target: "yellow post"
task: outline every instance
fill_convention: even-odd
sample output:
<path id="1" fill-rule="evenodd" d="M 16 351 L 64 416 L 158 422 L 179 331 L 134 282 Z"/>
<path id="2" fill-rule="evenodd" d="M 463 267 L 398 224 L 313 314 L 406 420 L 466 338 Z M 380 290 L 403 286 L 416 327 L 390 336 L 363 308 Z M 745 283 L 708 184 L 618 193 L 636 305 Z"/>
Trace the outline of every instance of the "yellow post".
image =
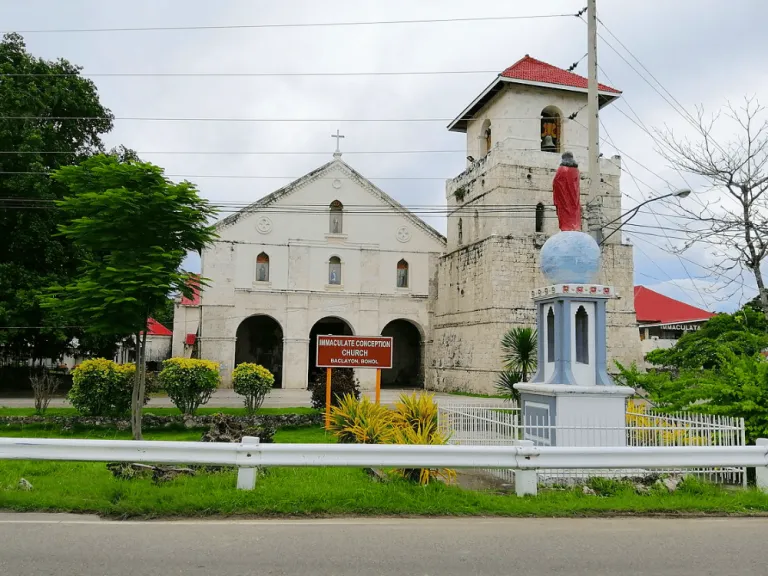
<path id="1" fill-rule="evenodd" d="M 380 404 L 381 381 L 381 370 L 377 368 L 376 370 L 376 374 L 375 397 L 375 402 L 377 405 Z"/>
<path id="2" fill-rule="evenodd" d="M 327 368 L 326 375 L 326 403 L 325 422 L 325 426 L 326 430 L 330 428 L 331 402 L 331 368 Z"/>

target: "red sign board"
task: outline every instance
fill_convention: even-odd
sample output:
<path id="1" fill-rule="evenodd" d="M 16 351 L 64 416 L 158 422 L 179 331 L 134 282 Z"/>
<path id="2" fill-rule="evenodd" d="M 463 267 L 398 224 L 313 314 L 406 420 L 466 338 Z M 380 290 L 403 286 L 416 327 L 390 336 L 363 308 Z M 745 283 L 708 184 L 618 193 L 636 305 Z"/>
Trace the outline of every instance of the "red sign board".
<path id="1" fill-rule="evenodd" d="M 392 367 L 393 337 L 344 336 L 317 335 L 317 359 L 316 366 L 323 368 L 338 368 L 342 367 L 361 368 L 388 369 Z"/>

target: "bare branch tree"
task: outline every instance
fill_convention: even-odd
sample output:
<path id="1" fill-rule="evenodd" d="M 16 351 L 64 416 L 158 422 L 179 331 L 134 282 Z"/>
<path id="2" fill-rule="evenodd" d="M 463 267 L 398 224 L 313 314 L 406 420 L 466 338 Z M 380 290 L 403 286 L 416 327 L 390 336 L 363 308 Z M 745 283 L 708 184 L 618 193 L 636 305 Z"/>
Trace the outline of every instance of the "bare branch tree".
<path id="1" fill-rule="evenodd" d="M 696 127 L 699 133 L 694 141 L 677 138 L 671 130 L 656 131 L 660 141 L 659 152 L 675 169 L 706 178 L 719 196 L 715 202 L 694 198 L 698 206 L 690 202 L 671 205 L 684 222 L 681 227 L 687 235 L 682 251 L 699 244 L 712 246 L 712 255 L 716 260 L 712 273 L 729 284 L 737 283 L 742 271 L 746 270 L 754 276 L 763 310 L 768 318 L 768 295 L 760 268 L 768 253 L 768 134 L 768 120 L 763 118 L 765 109 L 755 97 L 745 97 L 743 105 L 737 108 L 729 103 L 724 115 L 736 125 L 735 137 L 724 145 L 719 144 L 712 135 L 722 117 L 719 113 L 707 119 L 702 108 L 697 108 Z"/>

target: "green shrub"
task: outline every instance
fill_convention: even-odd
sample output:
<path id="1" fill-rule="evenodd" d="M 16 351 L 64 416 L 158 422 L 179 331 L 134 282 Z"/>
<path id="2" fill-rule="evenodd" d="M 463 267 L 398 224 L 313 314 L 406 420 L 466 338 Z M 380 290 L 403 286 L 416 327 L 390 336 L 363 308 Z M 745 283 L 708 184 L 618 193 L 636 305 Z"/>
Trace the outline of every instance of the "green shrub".
<path id="1" fill-rule="evenodd" d="M 357 400 L 351 395 L 347 394 L 340 399 L 339 406 L 333 406 L 331 413 L 330 430 L 335 434 L 339 443 L 380 444 L 392 443 L 393 435 L 393 413 L 387 407 L 373 403 L 367 397 Z"/>
<path id="2" fill-rule="evenodd" d="M 332 393 L 331 406 L 339 406 L 342 398 L 346 395 L 351 395 L 356 399 L 360 399 L 360 392 L 359 383 L 354 376 L 354 371 L 350 368 L 333 368 L 332 375 L 331 389 Z M 309 385 L 311 396 L 312 407 L 316 409 L 324 409 L 326 402 L 326 370 L 319 370 L 314 373 Z"/>
<path id="3" fill-rule="evenodd" d="M 254 363 L 242 363 L 237 366 L 233 372 L 233 388 L 236 393 L 244 396 L 245 407 L 248 414 L 252 414 L 260 408 L 266 396 L 271 390 L 275 380 L 273 375 L 269 370 L 262 366 Z"/>
<path id="4" fill-rule="evenodd" d="M 121 417 L 130 412 L 135 371 L 135 364 L 117 364 L 110 360 L 99 358 L 84 361 L 73 370 L 73 385 L 68 395 L 68 399 L 79 413 L 89 416 Z M 145 396 L 145 403 L 149 398 Z"/>
<path id="5" fill-rule="evenodd" d="M 159 382 L 177 408 L 185 415 L 194 415 L 199 406 L 207 402 L 220 383 L 219 370 L 219 364 L 208 360 L 181 358 L 172 358 L 163 362 L 163 369 L 159 375 Z"/>

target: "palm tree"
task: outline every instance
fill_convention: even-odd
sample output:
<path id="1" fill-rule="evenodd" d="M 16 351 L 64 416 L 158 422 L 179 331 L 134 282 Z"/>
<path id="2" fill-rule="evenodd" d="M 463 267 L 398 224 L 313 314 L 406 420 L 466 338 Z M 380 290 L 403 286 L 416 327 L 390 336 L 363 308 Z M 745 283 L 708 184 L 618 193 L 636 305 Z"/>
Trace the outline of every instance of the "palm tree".
<path id="1" fill-rule="evenodd" d="M 519 382 L 526 382 L 536 368 L 537 362 L 537 332 L 534 328 L 522 327 L 516 327 L 508 330 L 504 335 L 501 342 L 502 350 L 502 357 L 504 364 L 504 369 L 499 375 L 496 386 L 499 391 L 510 399 L 519 400 L 519 394 L 513 385 Z"/>

